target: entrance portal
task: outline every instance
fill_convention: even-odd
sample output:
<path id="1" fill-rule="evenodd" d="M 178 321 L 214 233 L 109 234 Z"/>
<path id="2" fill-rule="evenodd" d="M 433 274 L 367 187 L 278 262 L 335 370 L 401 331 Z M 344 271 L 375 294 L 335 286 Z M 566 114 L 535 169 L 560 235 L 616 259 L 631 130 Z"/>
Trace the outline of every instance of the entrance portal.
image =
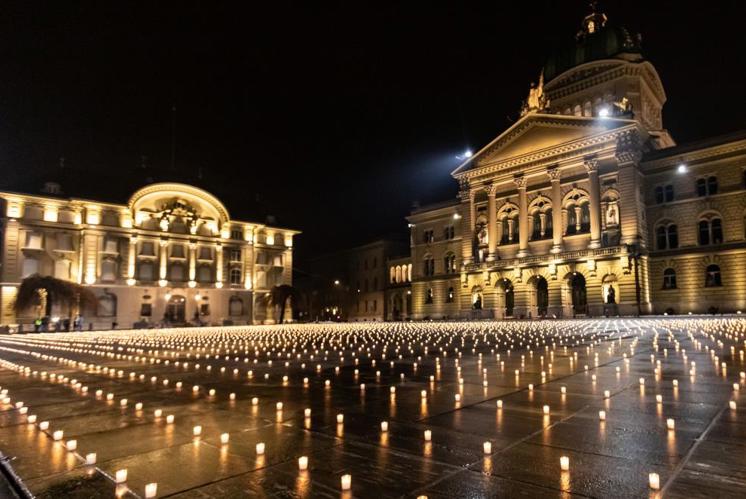
<path id="1" fill-rule="evenodd" d="M 165 317 L 167 321 L 173 323 L 185 323 L 185 310 L 186 300 L 184 296 L 178 295 L 172 295 L 167 304 Z"/>
<path id="2" fill-rule="evenodd" d="M 574 273 L 570 279 L 571 292 L 573 312 L 575 314 L 587 314 L 587 303 L 586 282 L 584 276 L 579 273 Z"/>
<path id="3" fill-rule="evenodd" d="M 538 276 L 535 283 L 536 303 L 538 316 L 545 316 L 547 313 L 549 300 L 548 293 L 548 284 L 545 278 L 541 276 Z"/>

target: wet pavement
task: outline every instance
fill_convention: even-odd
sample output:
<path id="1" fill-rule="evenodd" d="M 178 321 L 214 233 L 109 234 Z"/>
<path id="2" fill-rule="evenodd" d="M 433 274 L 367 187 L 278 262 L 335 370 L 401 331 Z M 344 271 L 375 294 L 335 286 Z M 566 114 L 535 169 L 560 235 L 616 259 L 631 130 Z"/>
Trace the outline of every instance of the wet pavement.
<path id="1" fill-rule="evenodd" d="M 746 319 L 720 318 L 584 320 L 580 321 L 293 325 L 0 336 L 0 449 L 24 484 L 36 497 L 429 497 L 746 497 L 746 376 Z M 299 470 L 299 457 L 307 457 L 308 470 Z M 343 476 L 350 475 L 351 489 L 343 490 Z M 123 469 L 127 479 L 115 482 Z"/>

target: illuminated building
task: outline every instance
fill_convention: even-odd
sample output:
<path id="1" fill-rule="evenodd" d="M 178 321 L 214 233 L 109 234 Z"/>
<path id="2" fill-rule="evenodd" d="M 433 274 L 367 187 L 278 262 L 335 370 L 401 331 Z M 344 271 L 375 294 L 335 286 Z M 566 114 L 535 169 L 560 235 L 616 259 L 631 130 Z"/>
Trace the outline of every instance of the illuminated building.
<path id="1" fill-rule="evenodd" d="M 29 310 L 23 317 L 16 317 L 12 305 L 19 285 L 24 278 L 37 273 L 73 281 L 90 287 L 99 299 L 96 315 L 84 315 L 86 327 L 110 328 L 113 322 L 125 327 L 158 323 L 164 319 L 173 324 L 198 321 L 214 324 L 274 323 L 277 313 L 266 297 L 274 285 L 292 283 L 293 238 L 297 231 L 231 219 L 225 205 L 203 189 L 180 183 L 155 183 L 137 190 L 125 204 L 107 203 L 59 196 L 59 188 L 49 185 L 45 196 L 0 191 L 2 234 L 2 270 L 1 323 L 33 322 L 37 311 Z M 54 314 L 65 317 L 70 311 L 55 309 Z M 285 318 L 291 317 L 289 306 Z"/>
<path id="2" fill-rule="evenodd" d="M 663 126 L 662 109 L 666 101 L 665 89 L 653 65 L 641 55 L 640 36 L 610 24 L 602 13 L 593 12 L 584 19 L 578 36 L 559 47 L 549 58 L 523 105 L 520 120 L 469 157 L 451 174 L 460 186 L 458 201 L 414 210 L 408 218 L 411 227 L 412 315 L 415 319 L 453 317 L 485 318 L 670 313 L 736 312 L 746 306 L 746 241 L 744 237 L 746 208 L 746 134 L 740 133 L 678 147 Z"/>

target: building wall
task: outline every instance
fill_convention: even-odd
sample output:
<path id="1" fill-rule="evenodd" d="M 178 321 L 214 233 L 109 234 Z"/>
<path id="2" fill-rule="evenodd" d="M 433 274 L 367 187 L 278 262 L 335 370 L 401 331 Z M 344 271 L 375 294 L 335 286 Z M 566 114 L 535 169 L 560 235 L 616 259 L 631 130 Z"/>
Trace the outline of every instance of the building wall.
<path id="1" fill-rule="evenodd" d="M 209 194 L 193 187 L 179 184 L 155 184 L 135 193 L 129 204 L 124 205 L 0 192 L 4 204 L 0 220 L 3 226 L 1 307 L 2 323 L 32 322 L 39 310 L 28 310 L 19 318 L 12 310 L 13 299 L 22 280 L 30 274 L 48 275 L 86 285 L 101 299 L 109 294 L 116 297 L 116 313 L 110 316 L 101 305 L 95 314 L 87 313 L 86 322 L 96 328 L 110 327 L 116 321 L 120 327 L 129 327 L 142 320 L 157 323 L 163 320 L 169 296 L 186 296 L 184 321 L 193 320 L 197 304 L 210 304 L 199 317 L 200 321 L 219 324 L 229 320 L 236 323 L 271 322 L 277 320 L 277 307 L 268 306 L 267 297 L 273 286 L 292 283 L 292 238 L 298 232 L 229 219 L 225 208 Z M 230 308 L 230 300 L 234 296 L 242 300 L 244 306 Z M 143 303 L 152 305 L 151 315 L 141 315 Z M 70 310 L 54 310 L 62 317 L 69 315 Z"/>

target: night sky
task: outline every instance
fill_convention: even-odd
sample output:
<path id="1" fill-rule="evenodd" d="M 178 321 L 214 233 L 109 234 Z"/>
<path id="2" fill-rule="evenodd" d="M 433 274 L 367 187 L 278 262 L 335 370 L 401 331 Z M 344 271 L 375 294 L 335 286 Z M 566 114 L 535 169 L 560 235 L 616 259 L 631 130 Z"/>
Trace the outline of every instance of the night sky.
<path id="1" fill-rule="evenodd" d="M 126 195 L 145 183 L 145 177 L 191 181 L 219 196 L 236 219 L 275 214 L 278 224 L 304 231 L 297 241 L 299 267 L 310 256 L 368 241 L 394 231 L 403 232 L 412 201 L 427 203 L 455 197 L 457 187 L 449 174 L 459 161 L 454 157 L 468 147 L 477 149 L 513 123 L 531 81 L 535 81 L 554 41 L 572 39 L 589 7 L 582 1 L 494 1 L 484 3 L 395 1 L 297 2 L 5 2 L 0 12 L 0 189 L 38 191 L 44 180 L 59 174 L 59 157 L 78 180 L 62 186 L 66 194 L 125 201 Z M 746 101 L 742 84 L 744 44 L 742 30 L 746 2 L 625 1 L 601 2 L 610 22 L 642 33 L 644 54 L 657 68 L 668 94 L 663 121 L 679 143 L 744 128 Z M 171 170 L 172 117 L 176 124 L 176 171 Z M 147 168 L 139 170 L 144 155 Z"/>

